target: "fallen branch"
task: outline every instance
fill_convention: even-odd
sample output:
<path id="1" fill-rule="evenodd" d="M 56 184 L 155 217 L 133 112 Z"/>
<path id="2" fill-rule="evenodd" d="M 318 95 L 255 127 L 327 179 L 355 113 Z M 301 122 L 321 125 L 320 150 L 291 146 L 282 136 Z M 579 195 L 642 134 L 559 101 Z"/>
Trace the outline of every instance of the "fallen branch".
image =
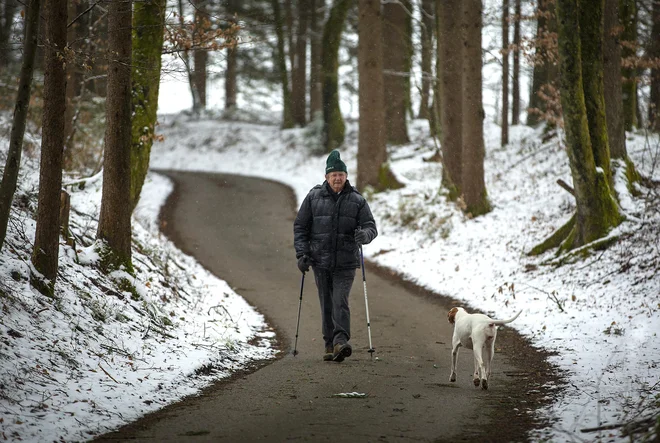
<path id="1" fill-rule="evenodd" d="M 119 382 L 111 375 L 99 364 L 99 368 L 111 379 L 116 383 L 119 384 Z"/>

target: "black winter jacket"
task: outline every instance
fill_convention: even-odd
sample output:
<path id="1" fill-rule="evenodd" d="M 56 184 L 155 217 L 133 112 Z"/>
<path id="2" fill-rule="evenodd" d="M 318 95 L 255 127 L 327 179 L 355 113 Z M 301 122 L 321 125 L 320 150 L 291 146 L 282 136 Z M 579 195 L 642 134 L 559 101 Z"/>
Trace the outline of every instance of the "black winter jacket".
<path id="1" fill-rule="evenodd" d="M 342 191 L 337 195 L 325 180 L 324 183 L 311 189 L 301 205 L 294 223 L 294 244 L 297 259 L 306 254 L 310 258 L 314 267 L 326 269 L 339 269 L 358 268 L 360 265 L 359 248 L 354 238 L 355 230 L 359 227 L 367 233 L 368 239 L 367 243 L 371 242 L 378 234 L 373 216 L 367 203 L 363 196 L 347 181 Z"/>

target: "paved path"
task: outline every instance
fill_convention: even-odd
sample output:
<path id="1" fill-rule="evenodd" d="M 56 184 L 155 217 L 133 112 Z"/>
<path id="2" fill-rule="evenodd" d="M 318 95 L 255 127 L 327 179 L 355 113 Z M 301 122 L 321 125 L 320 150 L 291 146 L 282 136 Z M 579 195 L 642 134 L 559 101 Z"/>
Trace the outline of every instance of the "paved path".
<path id="1" fill-rule="evenodd" d="M 369 354 L 361 276 L 358 272 L 351 296 L 353 356 L 340 363 L 322 361 L 323 345 L 320 330 L 320 310 L 312 274 L 305 281 L 297 358 L 290 354 L 294 339 L 301 275 L 297 269 L 292 244 L 292 226 L 295 210 L 293 192 L 279 184 L 252 178 L 197 173 L 169 172 L 177 187 L 161 215 L 166 224 L 164 231 L 181 249 L 195 256 L 204 266 L 225 280 L 258 309 L 277 331 L 283 356 L 253 372 L 246 371 L 205 391 L 202 396 L 184 400 L 98 440 L 103 441 L 275 441 L 388 442 L 399 441 L 523 441 L 532 425 L 530 410 L 536 397 L 528 391 L 544 381 L 542 358 L 525 346 L 510 329 L 501 328 L 495 362 L 489 391 L 476 390 L 471 383 L 472 351 L 460 353 L 458 383 L 449 383 L 451 329 L 446 319 L 449 302 L 396 280 L 380 270 L 366 267 L 373 341 L 376 352 L 372 361 Z M 367 393 L 366 399 L 337 398 L 332 395 L 347 392 Z M 530 360 L 514 358 L 529 352 L 534 354 Z"/>

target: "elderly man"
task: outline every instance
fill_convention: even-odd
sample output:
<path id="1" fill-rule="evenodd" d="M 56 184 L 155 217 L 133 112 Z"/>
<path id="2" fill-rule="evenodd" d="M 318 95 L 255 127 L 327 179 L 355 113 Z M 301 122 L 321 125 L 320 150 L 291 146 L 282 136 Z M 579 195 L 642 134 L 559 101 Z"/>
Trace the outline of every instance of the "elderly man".
<path id="1" fill-rule="evenodd" d="M 322 318 L 322 332 L 325 345 L 323 360 L 340 362 L 353 353 L 350 343 L 350 313 L 348 299 L 357 269 L 360 265 L 359 246 L 370 243 L 377 235 L 376 224 L 366 200 L 347 180 L 347 169 L 338 151 L 334 149 L 327 158 L 325 172 L 325 181 L 311 189 L 301 205 L 294 223 L 294 244 L 299 271 L 306 273 L 312 265 L 320 301 Z"/>

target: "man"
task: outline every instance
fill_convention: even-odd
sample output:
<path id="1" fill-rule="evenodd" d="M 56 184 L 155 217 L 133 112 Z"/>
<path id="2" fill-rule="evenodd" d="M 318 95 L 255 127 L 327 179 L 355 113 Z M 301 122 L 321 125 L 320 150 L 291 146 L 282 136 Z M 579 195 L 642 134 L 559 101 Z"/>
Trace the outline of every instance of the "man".
<path id="1" fill-rule="evenodd" d="M 325 181 L 311 189 L 301 205 L 294 223 L 294 245 L 300 271 L 304 273 L 312 266 L 320 300 L 322 319 L 322 331 L 325 344 L 325 352 L 323 360 L 340 362 L 353 353 L 350 343 L 350 313 L 348 299 L 357 269 L 360 265 L 359 245 L 370 243 L 377 235 L 376 224 L 366 200 L 347 180 L 347 169 L 338 151 L 334 149 L 327 158 L 325 172 Z"/>

